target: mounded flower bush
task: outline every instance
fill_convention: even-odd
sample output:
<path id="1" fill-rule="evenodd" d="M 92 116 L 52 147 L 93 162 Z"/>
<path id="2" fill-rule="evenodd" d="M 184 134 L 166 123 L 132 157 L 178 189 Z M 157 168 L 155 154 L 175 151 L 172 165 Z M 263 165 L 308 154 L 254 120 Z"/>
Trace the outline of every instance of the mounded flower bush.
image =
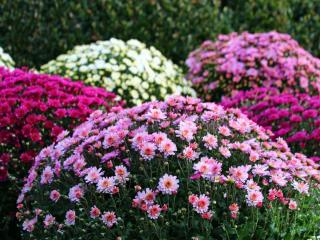
<path id="1" fill-rule="evenodd" d="M 189 68 L 188 77 L 201 96 L 209 100 L 219 100 L 222 95 L 231 95 L 234 91 L 252 89 L 260 86 L 267 87 L 276 87 L 285 92 L 299 93 L 297 92 L 307 93 L 310 95 L 316 95 L 320 93 L 320 60 L 314 57 L 306 51 L 293 39 L 289 35 L 275 32 L 259 33 L 253 34 L 246 32 L 240 34 L 236 33 L 218 36 L 218 40 L 214 42 L 210 41 L 206 41 L 197 49 L 190 54 L 186 62 Z"/>
<path id="2" fill-rule="evenodd" d="M 30 167 L 34 158 L 43 147 L 51 144 L 63 130 L 70 129 L 85 121 L 92 112 L 98 109 L 102 109 L 106 111 L 110 111 L 112 107 L 120 106 L 121 103 L 115 100 L 115 94 L 108 92 L 101 88 L 88 87 L 80 82 L 74 82 L 69 79 L 24 71 L 19 69 L 12 71 L 4 68 L 0 68 L 0 186 L 1 202 L 0 206 L 1 224 L 4 227 L 3 218 L 12 211 L 14 216 L 15 208 L 15 200 L 18 194 L 18 186 L 22 187 L 23 178 L 27 175 L 27 171 Z"/>
<path id="3" fill-rule="evenodd" d="M 14 65 L 15 64 L 10 55 L 4 52 L 3 48 L 0 47 L 0 67 L 8 67 L 12 68 Z"/>
<path id="4" fill-rule="evenodd" d="M 240 108 L 247 116 L 258 124 L 270 130 L 274 133 L 273 138 L 281 137 L 285 139 L 293 150 L 296 151 L 302 152 L 316 161 L 320 161 L 320 96 L 310 96 L 306 94 L 300 94 L 280 93 L 276 88 L 259 88 L 248 91 L 241 91 L 233 97 L 227 98 L 223 98 L 221 104 L 227 107 Z"/>
<path id="5" fill-rule="evenodd" d="M 100 41 L 87 45 L 77 46 L 72 50 L 60 56 L 40 68 L 42 72 L 58 74 L 69 77 L 75 80 L 82 80 L 87 84 L 106 88 L 107 90 L 112 91 L 119 95 L 129 106 L 136 105 L 152 100 L 162 100 L 172 94 L 195 95 L 195 91 L 190 88 L 190 84 L 183 78 L 182 70 L 176 65 L 162 55 L 158 50 L 153 47 L 147 48 L 146 45 L 136 40 L 130 40 L 126 42 L 113 38 L 108 41 Z"/>
<path id="6" fill-rule="evenodd" d="M 58 142 L 42 150 L 36 159 L 17 202 L 19 211 L 17 215 L 21 222 L 24 238 L 29 239 L 190 239 L 234 239 L 239 236 L 243 239 L 257 239 L 291 237 L 309 237 L 318 230 L 317 224 L 299 226 L 301 213 L 312 212 L 317 213 L 317 205 L 305 205 L 320 179 L 318 165 L 303 155 L 291 153 L 285 141 L 279 139 L 275 142 L 271 141 L 267 132 L 237 110 L 225 110 L 220 106 L 213 103 L 202 103 L 199 99 L 179 97 L 171 97 L 165 102 L 153 102 L 115 113 L 104 114 L 99 111 L 92 113 L 88 121 L 76 128 L 72 133 L 64 132 L 60 135 Z"/>

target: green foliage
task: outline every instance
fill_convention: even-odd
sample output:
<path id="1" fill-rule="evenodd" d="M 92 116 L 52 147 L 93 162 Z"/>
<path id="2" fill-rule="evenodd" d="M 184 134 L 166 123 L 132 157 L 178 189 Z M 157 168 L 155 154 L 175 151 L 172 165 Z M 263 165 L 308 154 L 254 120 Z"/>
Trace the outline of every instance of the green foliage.
<path id="1" fill-rule="evenodd" d="M 219 33 L 228 33 L 234 31 L 243 31 L 258 32 L 274 30 L 289 33 L 302 44 L 304 48 L 311 51 L 316 55 L 320 54 L 319 40 L 320 35 L 319 20 L 320 1 L 314 0 L 305 1 L 301 0 L 271 0 L 267 1 L 263 0 L 141 0 L 137 1 L 131 0 L 122 1 L 112 0 L 98 0 L 94 1 L 84 0 L 79 1 L 49 0 L 0 0 L 0 41 L 5 50 L 16 60 L 18 66 L 25 65 L 32 67 L 41 65 L 79 44 L 86 44 L 98 40 L 107 40 L 114 37 L 124 40 L 135 38 L 147 44 L 154 46 L 167 57 L 182 65 L 189 52 L 194 49 L 203 41 L 207 39 L 214 39 Z"/>
<path id="2" fill-rule="evenodd" d="M 113 0 L 81 1 L 45 0 L 41 1 L 31 0 L 2 0 L 0 7 L 0 41 L 5 49 L 17 59 L 18 65 L 38 66 L 80 44 L 88 43 L 98 40 L 106 40 L 112 37 L 127 40 L 134 38 L 140 40 L 148 45 L 153 45 L 167 56 L 176 60 L 183 60 L 191 50 L 214 33 L 221 32 L 215 22 L 218 15 L 219 1 L 199 0 L 201 1 L 177 0 L 173 1 L 169 0 L 149 0 L 137 1 L 131 0 L 123 1 Z"/>

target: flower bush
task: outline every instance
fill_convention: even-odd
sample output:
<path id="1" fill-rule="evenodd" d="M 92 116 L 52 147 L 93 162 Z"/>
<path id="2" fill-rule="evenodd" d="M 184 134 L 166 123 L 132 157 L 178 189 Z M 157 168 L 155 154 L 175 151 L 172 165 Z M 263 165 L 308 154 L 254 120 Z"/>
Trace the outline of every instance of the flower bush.
<path id="1" fill-rule="evenodd" d="M 0 67 L 8 67 L 12 68 L 13 67 L 15 63 L 14 62 L 10 56 L 9 54 L 5 53 L 3 49 L 0 46 Z"/>
<path id="2" fill-rule="evenodd" d="M 273 138 L 282 137 L 287 141 L 294 151 L 301 151 L 318 162 L 320 159 L 320 96 L 310 96 L 306 94 L 299 94 L 293 95 L 289 93 L 280 93 L 276 88 L 259 88 L 248 91 L 241 91 L 233 97 L 227 98 L 223 98 L 221 104 L 227 107 L 239 108 L 251 119 L 260 125 L 274 132 Z"/>
<path id="3" fill-rule="evenodd" d="M 205 41 L 200 48 L 190 53 L 186 63 L 189 68 L 188 78 L 190 79 L 201 95 L 208 99 L 218 100 L 224 94 L 231 95 L 232 92 L 239 90 L 246 90 L 260 86 L 267 87 L 276 87 L 286 92 L 301 92 L 311 94 L 319 94 L 320 90 L 320 60 L 316 58 L 299 46 L 299 44 L 287 34 L 283 34 L 275 32 L 261 33 L 252 34 L 245 32 L 240 34 L 234 33 L 227 35 L 219 35 L 217 42 Z"/>
<path id="4" fill-rule="evenodd" d="M 314 204 L 303 207 L 320 180 L 318 165 L 303 155 L 291 153 L 285 141 L 279 139 L 275 142 L 271 141 L 267 132 L 236 109 L 225 110 L 220 106 L 213 103 L 203 103 L 198 99 L 175 96 L 164 102 L 151 102 L 115 113 L 104 114 L 99 111 L 93 112 L 88 121 L 77 127 L 72 133 L 62 132 L 57 143 L 43 149 L 37 157 L 17 202 L 18 211 L 17 216 L 21 221 L 24 237 L 32 239 L 173 239 L 209 239 L 218 238 L 263 239 L 268 237 L 275 239 L 288 236 L 305 238 L 318 230 L 318 226 L 313 224 L 296 232 L 298 213 L 316 210 Z"/>
<path id="5" fill-rule="evenodd" d="M 115 94 L 107 92 L 103 89 L 83 86 L 83 83 L 73 81 L 56 76 L 42 75 L 17 69 L 13 71 L 4 68 L 0 68 L 0 194 L 2 195 L 0 207 L 1 225 L 4 226 L 4 216 L 15 211 L 15 200 L 18 194 L 17 188 L 22 185 L 23 179 L 27 174 L 33 160 L 39 150 L 45 146 L 50 145 L 63 130 L 70 129 L 82 122 L 94 111 L 98 109 L 102 109 L 108 112 L 113 107 L 120 106 L 121 103 L 115 100 Z"/>
<path id="6" fill-rule="evenodd" d="M 54 73 L 69 77 L 75 80 L 82 80 L 87 84 L 106 88 L 108 90 L 116 93 L 130 105 L 136 105 L 146 101 L 155 100 L 164 100 L 168 95 L 175 94 L 195 95 L 195 93 L 190 87 L 188 82 L 183 78 L 182 71 L 174 64 L 153 47 L 147 48 L 146 45 L 136 40 L 130 40 L 126 42 L 116 39 L 111 39 L 108 41 L 100 41 L 87 45 L 77 46 L 66 54 L 61 55 L 56 59 L 41 67 L 41 72 Z"/>

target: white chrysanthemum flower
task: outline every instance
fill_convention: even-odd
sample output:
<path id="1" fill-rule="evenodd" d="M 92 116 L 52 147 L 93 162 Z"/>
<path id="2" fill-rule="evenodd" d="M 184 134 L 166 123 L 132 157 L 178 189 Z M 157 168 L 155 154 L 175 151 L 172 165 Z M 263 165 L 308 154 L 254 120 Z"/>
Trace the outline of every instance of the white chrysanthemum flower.
<path id="1" fill-rule="evenodd" d="M 0 67 L 4 67 L 13 68 L 15 64 L 13 60 L 10 56 L 9 54 L 5 53 L 3 49 L 0 46 Z"/>
<path id="2" fill-rule="evenodd" d="M 88 84 L 103 87 L 110 91 L 114 91 L 117 94 L 130 105 L 137 105 L 143 102 L 157 99 L 162 100 L 173 94 L 195 96 L 195 92 L 184 78 L 181 69 L 171 61 L 165 58 L 158 50 L 153 47 L 147 48 L 146 45 L 136 40 L 130 40 L 126 42 L 113 38 L 108 41 L 100 41 L 87 45 L 77 46 L 72 50 L 41 67 L 41 71 L 47 73 L 57 74 L 72 78 L 74 80 L 81 80 Z"/>

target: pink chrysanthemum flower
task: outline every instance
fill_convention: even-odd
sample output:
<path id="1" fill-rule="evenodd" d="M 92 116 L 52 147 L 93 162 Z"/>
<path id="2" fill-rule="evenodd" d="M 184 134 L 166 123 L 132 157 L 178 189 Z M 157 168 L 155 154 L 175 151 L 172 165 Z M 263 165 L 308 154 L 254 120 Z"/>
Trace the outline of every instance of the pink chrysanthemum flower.
<path id="1" fill-rule="evenodd" d="M 66 212 L 65 219 L 65 224 L 68 225 L 74 225 L 75 223 L 76 218 L 76 214 L 75 211 L 71 210 L 69 210 Z"/>
<path id="2" fill-rule="evenodd" d="M 194 194 L 190 195 L 188 198 L 188 202 L 193 205 L 197 202 L 195 201 L 198 201 L 198 196 Z"/>
<path id="3" fill-rule="evenodd" d="M 132 139 L 132 143 L 133 147 L 137 149 L 141 149 L 141 148 L 144 143 L 144 142 L 148 140 L 149 136 L 147 132 L 143 131 L 144 132 L 137 132 Z"/>
<path id="4" fill-rule="evenodd" d="M 275 32 L 255 33 L 241 32 L 243 33 L 231 33 L 227 35 L 219 35 L 215 42 L 210 41 L 206 41 L 197 49 L 190 53 L 186 63 L 189 68 L 187 78 L 192 81 L 194 86 L 202 97 L 207 100 L 218 100 L 221 96 L 226 95 L 230 96 L 239 90 L 250 89 L 260 86 L 265 86 L 276 87 L 285 92 L 303 92 L 315 95 L 320 92 L 320 61 L 305 50 L 293 39 L 289 35 Z"/>
<path id="5" fill-rule="evenodd" d="M 101 213 L 100 209 L 95 206 L 93 206 L 90 211 L 90 217 L 94 219 L 99 217 Z"/>
<path id="6" fill-rule="evenodd" d="M 206 147 L 210 150 L 214 149 L 218 147 L 218 142 L 217 137 L 211 134 L 207 134 L 207 135 L 203 137 L 203 141 L 205 142 L 205 147 Z"/>
<path id="7" fill-rule="evenodd" d="M 202 177 L 211 180 L 215 180 L 215 177 L 217 177 L 220 175 L 222 168 L 222 163 L 221 163 L 216 160 L 212 158 L 202 157 L 200 161 L 198 163 L 194 164 L 193 169 L 197 171 Z"/>
<path id="8" fill-rule="evenodd" d="M 181 137 L 180 138 L 189 142 L 193 139 L 194 134 L 197 132 L 197 128 L 196 124 L 192 121 L 191 121 L 185 120 L 187 121 L 181 121 L 179 124 L 179 130 L 176 130 L 177 136 Z"/>
<path id="9" fill-rule="evenodd" d="M 209 165 L 209 164 L 204 161 L 201 160 L 201 161 L 197 163 L 193 166 L 194 170 L 195 170 L 201 174 L 203 176 L 208 176 L 210 170 Z"/>
<path id="10" fill-rule="evenodd" d="M 146 114 L 146 116 L 148 119 L 157 120 L 162 120 L 166 118 L 166 114 L 165 114 L 159 109 L 153 108 L 149 110 L 148 114 Z"/>
<path id="11" fill-rule="evenodd" d="M 231 133 L 230 129 L 226 126 L 220 126 L 218 129 L 219 133 L 224 136 L 227 137 L 228 137 L 232 134 Z"/>
<path id="12" fill-rule="evenodd" d="M 140 150 L 142 157 L 146 160 L 150 160 L 154 157 L 156 148 L 155 144 L 148 142 L 143 142 Z"/>
<path id="13" fill-rule="evenodd" d="M 148 204 L 153 204 L 156 196 L 156 193 L 150 189 L 148 188 L 146 188 L 146 190 L 139 192 L 138 192 L 137 196 L 137 200 L 138 198 L 140 202 L 142 201 Z"/>
<path id="14" fill-rule="evenodd" d="M 249 190 L 247 193 L 246 197 L 247 201 L 247 204 L 250 206 L 256 206 L 262 203 L 264 198 L 262 193 L 259 191 L 253 190 Z"/>
<path id="15" fill-rule="evenodd" d="M 99 114 L 89 118 L 87 122 L 38 155 L 17 201 L 18 217 L 21 222 L 34 218 L 40 220 L 41 224 L 29 224 L 33 228 L 32 237 L 52 239 L 58 230 L 73 238 L 79 239 L 85 230 L 89 238 L 112 238 L 115 233 L 120 236 L 124 229 L 127 238 L 135 238 L 143 230 L 147 237 L 155 237 L 155 232 L 144 231 L 145 227 L 141 223 L 146 219 L 154 219 L 154 224 L 161 224 L 161 235 L 167 239 L 172 238 L 177 224 L 182 223 L 193 228 L 183 228 L 183 235 L 205 237 L 217 231 L 221 224 L 238 219 L 236 224 L 241 231 L 245 231 L 243 220 L 252 218 L 250 209 L 254 208 L 259 215 L 258 228 L 271 222 L 273 211 L 267 210 L 275 204 L 283 207 L 277 208 L 278 214 L 288 214 L 290 200 L 302 202 L 308 197 L 295 190 L 297 188 L 303 193 L 308 183 L 312 195 L 320 180 L 319 165 L 301 154 L 293 154 L 283 139 L 271 140 L 267 131 L 248 119 L 237 110 L 226 110 L 213 103 L 203 103 L 196 99 L 173 97 L 165 102 L 152 102 L 133 108 L 107 114 Z M 47 165 L 51 167 L 54 177 L 52 183 L 44 186 L 39 183 L 43 172 Z M 65 223 L 65 211 L 69 209 L 75 211 L 78 225 L 67 227 Z M 104 173 L 95 184 L 85 180 L 90 170 L 103 169 Z M 151 108 L 160 110 L 167 115 L 166 119 L 154 121 L 146 116 Z M 46 232 L 42 222 L 46 214 L 52 214 L 57 220 Z M 115 226 L 105 214 L 103 223 L 101 212 L 114 211 L 118 218 L 119 226 Z M 59 201 L 54 202 L 48 197 L 54 190 L 59 191 L 61 196 Z M 228 138 L 219 132 L 219 126 L 228 127 L 232 133 Z M 225 158 L 218 149 L 226 148 L 233 157 Z M 184 139 L 184 128 L 190 130 L 192 137 L 191 141 Z M 211 149 L 205 145 L 213 135 L 216 139 L 218 146 L 214 148 L 215 138 L 211 144 Z M 143 147 L 152 144 L 151 155 L 143 151 Z M 173 148 L 174 155 L 165 156 L 166 147 Z M 101 224 L 115 229 L 100 232 Z M 77 196 L 78 187 L 86 191 L 82 196 Z M 204 223 L 214 217 L 214 225 Z M 71 201 L 65 198 L 71 187 L 70 196 Z M 294 212 L 287 215 L 291 223 Z M 246 120 L 248 124 L 244 124 L 239 118 Z M 27 237 L 31 236 L 28 232 L 23 232 Z M 146 156 L 153 158 L 146 162 Z M 113 219 L 117 218 L 113 214 L 109 214 Z"/>
<path id="16" fill-rule="evenodd" d="M 103 177 L 102 179 L 101 177 L 97 184 L 97 190 L 98 192 L 107 193 L 112 193 L 113 189 L 115 186 L 115 178 L 113 177 Z"/>
<path id="17" fill-rule="evenodd" d="M 158 218 L 160 215 L 162 209 L 161 208 L 158 204 L 154 205 L 151 205 L 148 209 L 147 211 L 148 215 L 149 218 L 154 220 L 158 219 Z"/>
<path id="18" fill-rule="evenodd" d="M 290 200 L 288 205 L 289 207 L 289 209 L 294 210 L 298 209 L 297 208 L 297 202 L 293 200 Z"/>
<path id="19" fill-rule="evenodd" d="M 188 160 L 194 161 L 195 160 L 199 157 L 199 153 L 193 150 L 194 149 L 189 146 L 187 147 L 183 150 L 183 156 Z"/>
<path id="20" fill-rule="evenodd" d="M 121 183 L 123 183 L 127 181 L 128 179 L 129 173 L 126 167 L 122 165 L 120 165 L 115 167 L 115 176 L 117 180 Z"/>
<path id="21" fill-rule="evenodd" d="M 309 194 L 309 187 L 308 183 L 305 182 L 293 181 L 292 185 L 294 188 L 295 189 L 299 192 L 303 194 Z"/>
<path id="22" fill-rule="evenodd" d="M 50 198 L 52 201 L 57 202 L 59 199 L 61 195 L 60 194 L 57 190 L 52 190 L 50 193 Z"/>
<path id="23" fill-rule="evenodd" d="M 103 172 L 101 168 L 98 169 L 97 167 L 91 167 L 88 171 L 86 177 L 85 176 L 85 181 L 88 183 L 97 183 L 103 174 Z"/>
<path id="24" fill-rule="evenodd" d="M 102 221 L 110 228 L 114 225 L 117 224 L 117 218 L 115 212 L 111 211 L 113 212 L 108 211 L 106 213 L 105 211 L 101 217 Z"/>
<path id="25" fill-rule="evenodd" d="M 255 182 L 251 179 L 247 181 L 245 187 L 246 190 L 249 191 L 254 191 L 252 190 L 256 191 L 260 191 L 261 187 L 259 186 L 257 182 Z"/>
<path id="26" fill-rule="evenodd" d="M 222 155 L 226 158 L 227 158 L 231 157 L 231 153 L 229 149 L 226 147 L 220 146 L 222 147 L 218 147 L 220 148 L 218 149 L 221 154 Z"/>
<path id="27" fill-rule="evenodd" d="M 54 218 L 51 214 L 47 214 L 45 217 L 44 221 L 43 221 L 45 229 L 46 228 L 48 228 L 55 223 L 55 216 Z"/>
<path id="28" fill-rule="evenodd" d="M 171 195 L 176 193 L 179 187 L 179 178 L 178 180 L 176 176 L 174 176 L 166 174 L 164 176 L 160 178 L 158 186 L 159 191 L 160 191 L 164 194 L 166 194 Z"/>
<path id="29" fill-rule="evenodd" d="M 34 230 L 34 226 L 37 222 L 37 218 L 35 216 L 35 218 L 28 220 L 30 219 L 26 219 L 23 223 L 22 225 L 23 229 L 24 230 L 30 232 L 32 232 Z"/>
<path id="30" fill-rule="evenodd" d="M 79 183 L 78 185 L 76 185 L 71 188 L 70 188 L 68 196 L 71 202 L 79 202 L 80 200 L 84 195 L 84 191 Z"/>
<path id="31" fill-rule="evenodd" d="M 235 180 L 235 181 L 239 181 L 244 183 L 248 178 L 249 176 L 248 172 L 251 168 L 251 166 L 247 165 L 246 166 L 232 167 L 229 170 L 229 172 L 231 176 L 231 178 Z"/>
<path id="32" fill-rule="evenodd" d="M 53 172 L 52 168 L 49 166 L 47 166 L 42 173 L 40 183 L 43 184 L 50 184 L 53 180 L 54 173 Z"/>
<path id="33" fill-rule="evenodd" d="M 164 156 L 167 157 L 173 155 L 174 155 L 177 150 L 177 148 L 175 144 L 169 139 L 163 139 L 163 141 L 161 142 L 159 146 L 159 150 L 164 153 Z"/>
<path id="34" fill-rule="evenodd" d="M 159 148 L 161 144 L 164 140 L 168 140 L 168 138 L 167 134 L 160 132 L 155 132 L 157 133 L 153 133 L 152 135 L 154 139 L 154 141 L 158 146 Z"/>
<path id="35" fill-rule="evenodd" d="M 267 165 L 261 164 L 256 164 L 253 168 L 252 172 L 254 175 L 263 176 L 267 175 L 269 174 L 268 167 Z"/>
<path id="36" fill-rule="evenodd" d="M 194 209 L 196 212 L 201 214 L 207 212 L 209 208 L 210 202 L 210 198 L 207 196 L 203 194 L 201 194 L 197 199 L 192 205 L 193 205 Z"/>

